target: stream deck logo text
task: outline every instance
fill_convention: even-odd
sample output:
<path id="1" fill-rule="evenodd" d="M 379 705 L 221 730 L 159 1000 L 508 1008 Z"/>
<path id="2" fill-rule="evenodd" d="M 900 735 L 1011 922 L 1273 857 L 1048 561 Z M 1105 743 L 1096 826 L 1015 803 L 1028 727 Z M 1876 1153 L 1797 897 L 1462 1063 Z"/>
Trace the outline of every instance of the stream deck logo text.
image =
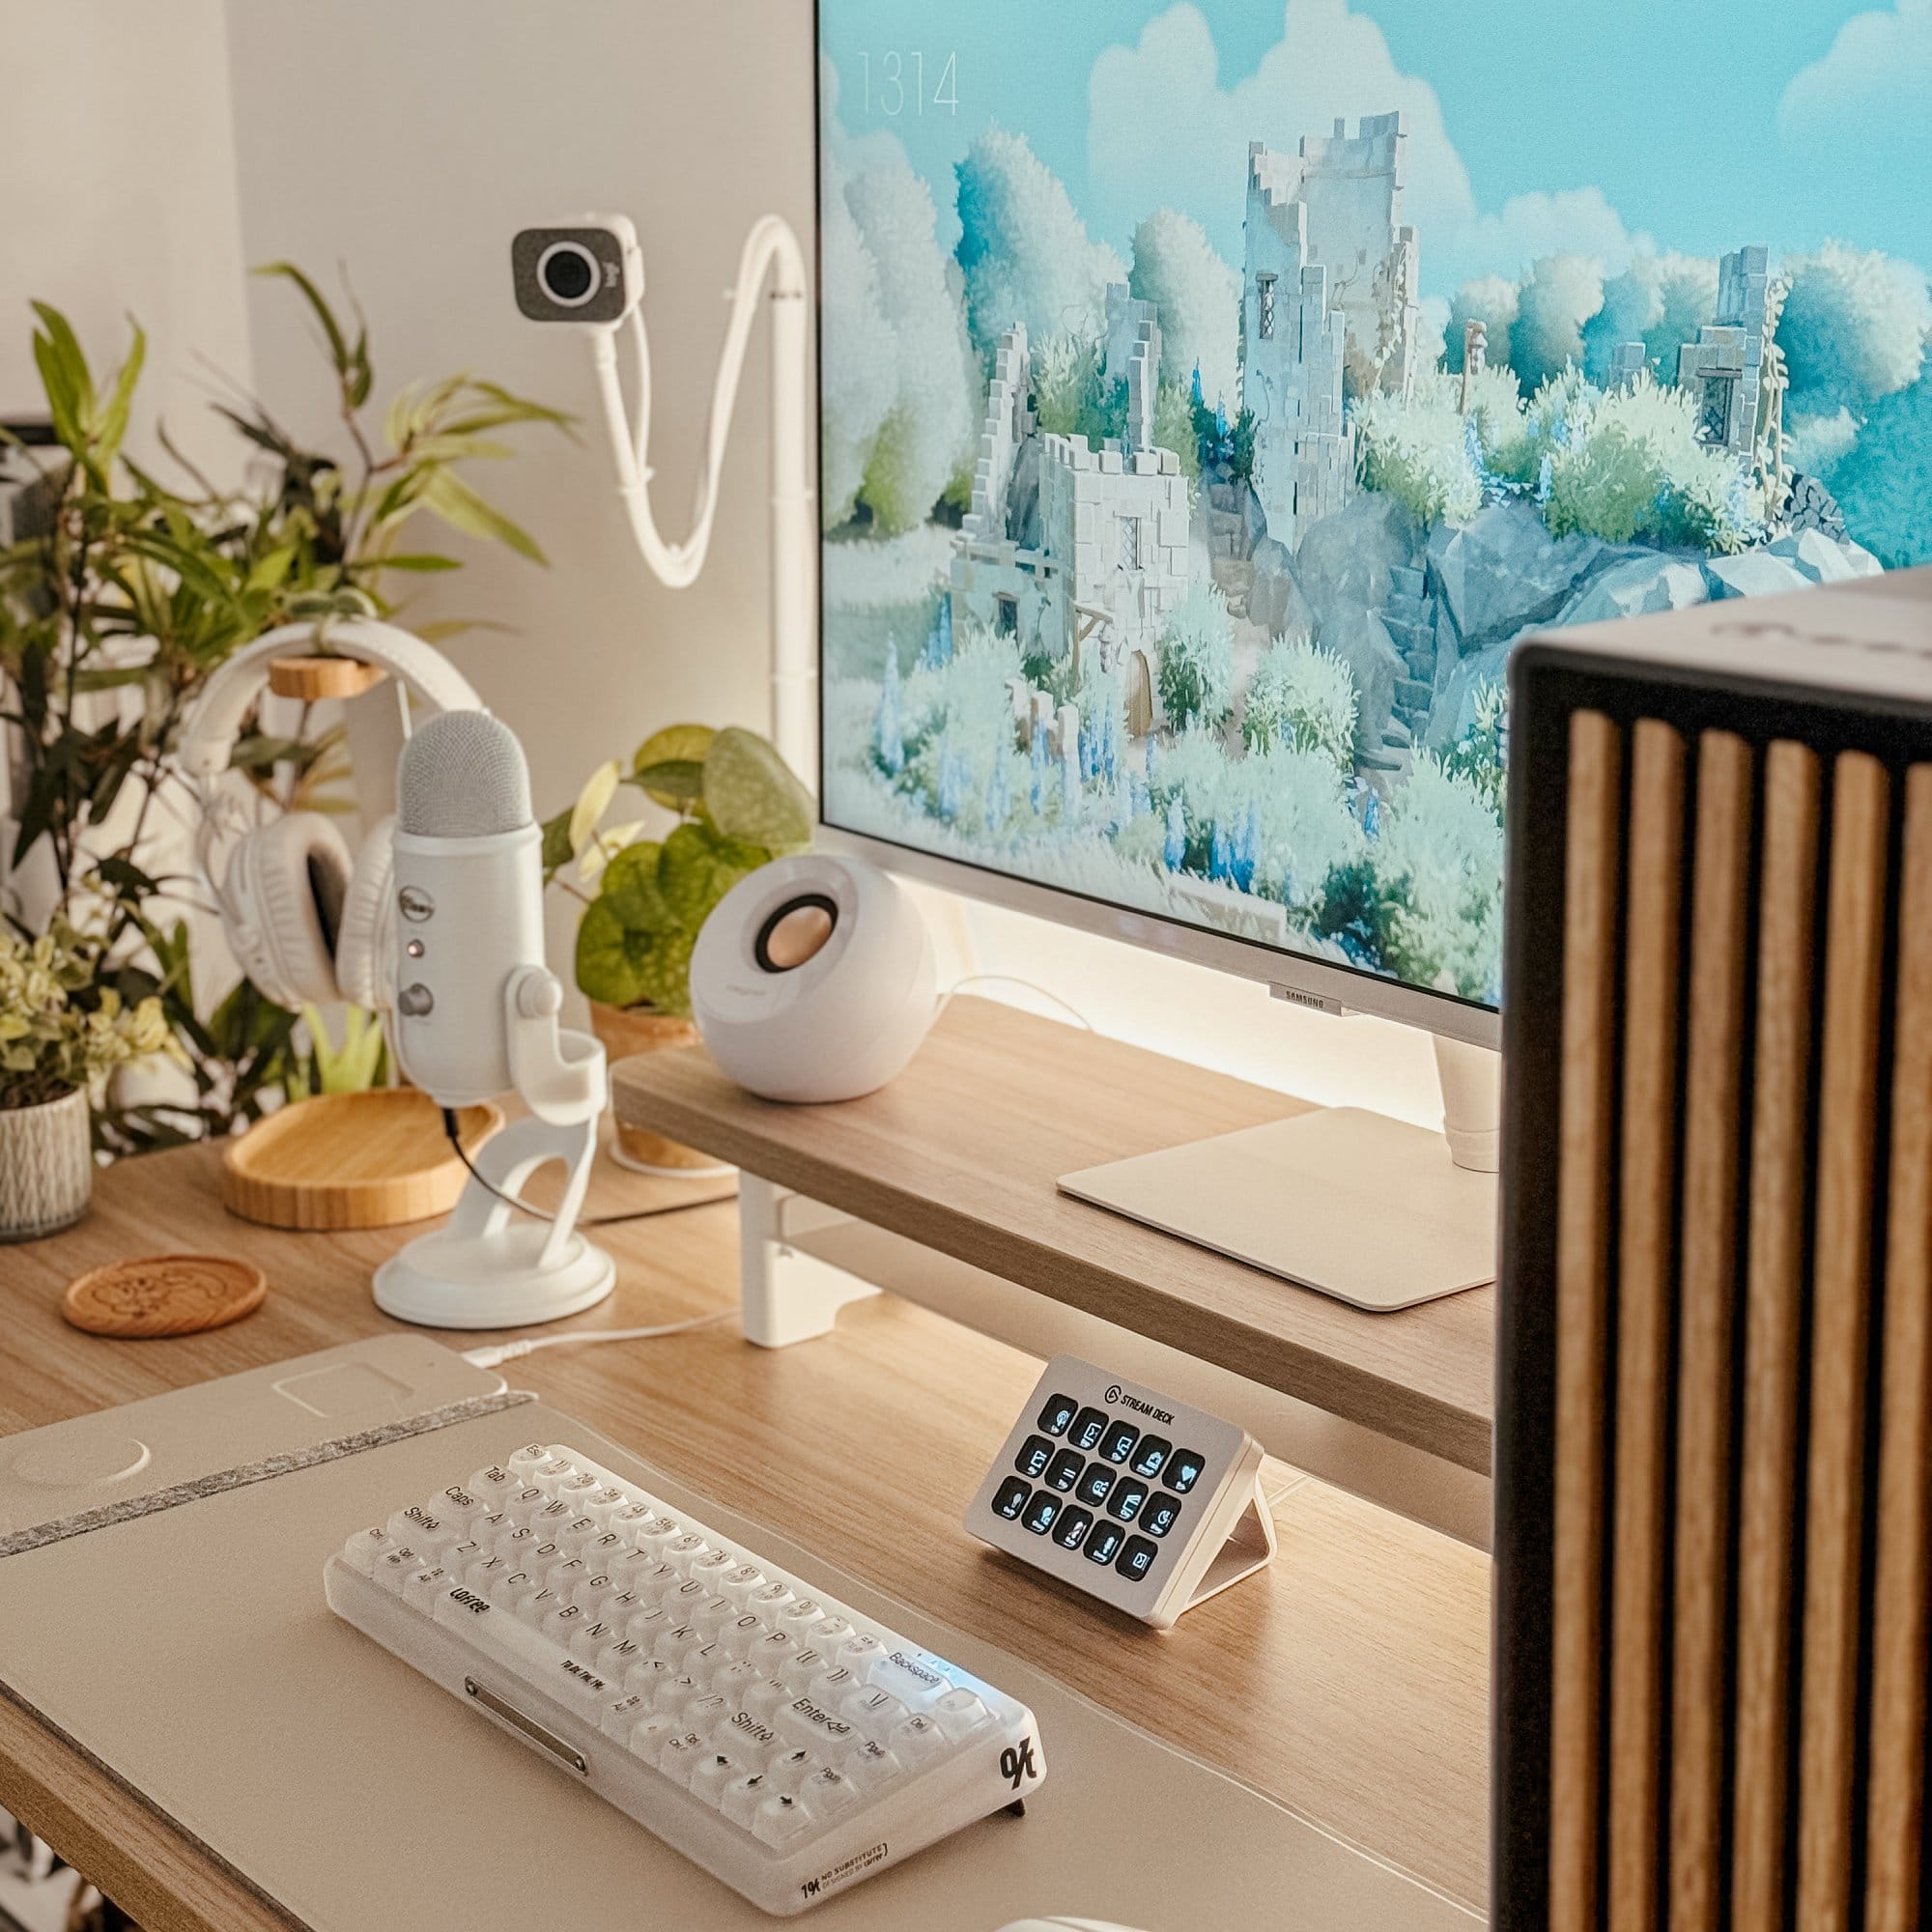
<path id="1" fill-rule="evenodd" d="M 1112 1384 L 1105 1392 L 1105 1401 L 1110 1405 L 1125 1406 L 1162 1424 L 1173 1424 L 1176 1418 L 1172 1413 L 1124 1392 L 1120 1384 Z"/>

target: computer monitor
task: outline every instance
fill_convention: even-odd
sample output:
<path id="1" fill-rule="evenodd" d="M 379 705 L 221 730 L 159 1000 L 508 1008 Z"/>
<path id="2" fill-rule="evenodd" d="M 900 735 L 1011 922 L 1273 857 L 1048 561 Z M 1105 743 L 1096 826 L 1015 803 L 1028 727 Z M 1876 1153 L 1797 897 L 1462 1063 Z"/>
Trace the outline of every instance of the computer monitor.
<path id="1" fill-rule="evenodd" d="M 910 874 L 1265 980 L 1300 1001 L 1378 1013 L 1478 1046 L 1497 1039 L 1509 652 L 1528 633 L 1837 580 L 1932 557 L 1932 383 L 1925 380 L 1932 176 L 1923 145 L 1893 139 L 1865 166 L 1873 131 L 1932 111 L 1883 16 L 1835 0 L 1738 31 L 1716 59 L 1667 53 L 1682 27 L 1668 0 L 1633 0 L 1562 22 L 1531 0 L 1473 0 L 1448 12 L 1409 0 L 820 0 L 821 818 L 827 835 Z M 1213 1170 L 1177 1169 L 1182 1193 Z"/>

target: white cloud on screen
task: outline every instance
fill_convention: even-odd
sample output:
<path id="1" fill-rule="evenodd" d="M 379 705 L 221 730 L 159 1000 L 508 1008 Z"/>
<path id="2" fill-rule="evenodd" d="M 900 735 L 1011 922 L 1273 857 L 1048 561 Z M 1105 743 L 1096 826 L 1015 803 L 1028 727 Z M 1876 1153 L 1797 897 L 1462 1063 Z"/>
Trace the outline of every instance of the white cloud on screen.
<path id="1" fill-rule="evenodd" d="M 1798 71 L 1785 89 L 1776 114 L 1779 134 L 1788 145 L 1804 149 L 1850 140 L 1876 152 L 1873 120 L 1889 116 L 1896 118 L 1897 130 L 1925 141 L 1932 127 L 1932 0 L 1897 0 L 1895 5 L 1861 13 L 1842 25 L 1826 56 Z"/>
<path id="2" fill-rule="evenodd" d="M 1145 209 L 1173 204 L 1227 235 L 1232 202 L 1245 188 L 1247 145 L 1256 138 L 1292 153 L 1305 133 L 1328 131 L 1336 121 L 1402 110 L 1408 129 L 1404 217 L 1418 227 L 1424 286 L 1444 291 L 1485 271 L 1520 276 L 1538 256 L 1563 251 L 1593 255 L 1614 273 L 1651 245 L 1647 237 L 1631 234 L 1601 189 L 1590 187 L 1515 195 L 1497 212 L 1478 209 L 1466 167 L 1449 135 L 1435 90 L 1425 78 L 1400 71 L 1378 25 L 1342 0 L 1286 0 L 1281 37 L 1263 56 L 1255 71 L 1229 87 L 1221 83 L 1219 51 L 1209 23 L 1192 0 L 1180 0 L 1150 22 L 1135 44 L 1110 46 L 1095 59 L 1089 81 L 1089 166 L 1094 185 L 1117 204 Z"/>

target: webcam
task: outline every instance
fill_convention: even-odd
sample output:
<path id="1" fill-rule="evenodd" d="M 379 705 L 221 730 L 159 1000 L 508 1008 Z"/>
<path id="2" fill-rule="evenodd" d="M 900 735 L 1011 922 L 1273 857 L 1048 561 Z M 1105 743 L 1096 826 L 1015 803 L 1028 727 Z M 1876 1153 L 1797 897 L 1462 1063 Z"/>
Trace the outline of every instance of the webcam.
<path id="1" fill-rule="evenodd" d="M 643 283 L 641 255 L 633 222 L 622 215 L 585 215 L 573 224 L 526 228 L 516 233 L 512 244 L 512 272 L 517 304 L 524 315 L 532 321 L 607 327 L 618 325 L 641 298 Z"/>

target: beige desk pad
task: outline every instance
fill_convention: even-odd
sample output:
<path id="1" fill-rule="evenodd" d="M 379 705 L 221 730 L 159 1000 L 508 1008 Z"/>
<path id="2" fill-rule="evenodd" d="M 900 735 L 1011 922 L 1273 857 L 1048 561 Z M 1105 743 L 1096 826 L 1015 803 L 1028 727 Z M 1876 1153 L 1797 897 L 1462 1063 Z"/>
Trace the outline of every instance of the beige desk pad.
<path id="1" fill-rule="evenodd" d="M 584 1426 L 533 1401 L 384 1442 L 0 1557 L 0 1688 L 56 1726 L 314 1932 L 374 1932 L 442 1925 L 522 1932 L 648 1926 L 655 1932 L 752 1932 L 775 1922 L 326 1610 L 320 1567 L 349 1532 L 534 1438 L 573 1443 L 664 1497 L 1027 1700 L 1038 1718 L 1050 1776 L 1024 1818 L 987 1820 L 796 1921 L 831 1932 L 990 1932 L 1025 1915 L 1079 1914 L 1161 1932 L 1467 1932 L 1473 1916 L 1061 1688 L 1042 1674 L 841 1575 L 833 1561 L 673 1483 Z M 0 1440 L 0 1536 L 196 1478 L 405 1421 L 418 1410 L 488 1396 L 502 1384 L 418 1337 L 380 1339 Z M 1148 1694 L 1157 1697 L 1161 1652 L 1187 1634 L 1148 1637 Z"/>

